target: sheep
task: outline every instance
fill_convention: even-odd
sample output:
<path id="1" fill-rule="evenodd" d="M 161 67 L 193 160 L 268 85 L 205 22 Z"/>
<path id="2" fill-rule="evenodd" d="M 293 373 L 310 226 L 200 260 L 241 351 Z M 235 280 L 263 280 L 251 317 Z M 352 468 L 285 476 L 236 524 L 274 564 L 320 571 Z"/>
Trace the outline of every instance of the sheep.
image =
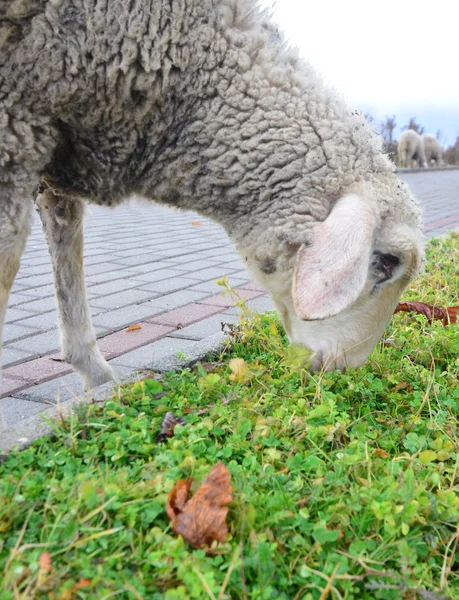
<path id="1" fill-rule="evenodd" d="M 424 254 L 420 207 L 407 186 L 402 182 L 362 114 L 350 110 L 338 94 L 326 86 L 308 63 L 301 59 L 254 0 L 138 0 L 128 3 L 123 0 L 3 0 L 0 4 L 0 256 L 0 316 L 3 323 L 8 296 L 30 228 L 32 197 L 40 216 L 52 259 L 61 335 L 62 357 L 80 373 L 86 387 L 96 387 L 112 378 L 112 370 L 97 347 L 86 296 L 83 266 L 83 220 L 87 202 L 114 207 L 133 194 L 176 208 L 196 211 L 222 224 L 256 281 L 271 294 L 291 341 L 312 349 L 311 369 L 340 369 L 362 365 L 384 331 L 402 291 L 422 268 Z"/>
<path id="2" fill-rule="evenodd" d="M 426 167 L 426 160 L 424 152 L 424 146 L 422 137 L 414 130 L 408 129 L 401 134 L 398 146 L 399 165 L 401 167 L 412 168 L 412 161 L 416 160 L 419 167 L 423 168 Z"/>
<path id="3" fill-rule="evenodd" d="M 443 150 L 441 145 L 434 135 L 429 134 L 425 134 L 422 136 L 427 167 L 430 167 L 434 160 L 436 167 L 441 166 L 442 162 L 442 158 Z"/>

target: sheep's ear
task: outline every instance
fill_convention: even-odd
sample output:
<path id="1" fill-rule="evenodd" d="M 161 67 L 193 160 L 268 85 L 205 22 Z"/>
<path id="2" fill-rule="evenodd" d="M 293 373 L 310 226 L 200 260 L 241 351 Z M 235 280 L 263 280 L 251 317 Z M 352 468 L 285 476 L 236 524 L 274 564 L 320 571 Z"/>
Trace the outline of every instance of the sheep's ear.
<path id="1" fill-rule="evenodd" d="M 301 246 L 297 255 L 294 273 L 292 293 L 295 310 L 298 316 L 304 320 L 323 319 L 338 314 L 353 304 L 360 294 L 366 282 L 372 250 L 373 234 L 375 226 L 375 218 L 372 206 L 354 193 L 340 198 L 325 221 L 317 225 L 310 242 Z"/>

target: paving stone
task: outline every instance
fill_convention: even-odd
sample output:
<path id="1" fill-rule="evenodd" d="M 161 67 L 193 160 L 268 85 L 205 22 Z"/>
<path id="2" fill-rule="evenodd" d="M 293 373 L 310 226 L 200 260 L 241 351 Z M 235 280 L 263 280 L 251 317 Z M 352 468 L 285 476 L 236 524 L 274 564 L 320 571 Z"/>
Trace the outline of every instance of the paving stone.
<path id="1" fill-rule="evenodd" d="M 3 334 L 2 338 L 4 344 L 17 340 L 26 336 L 30 336 L 38 333 L 38 330 L 35 328 L 23 326 L 22 324 L 14 323 L 7 323 L 3 329 Z"/>
<path id="2" fill-rule="evenodd" d="M 119 269 L 119 265 L 114 262 L 99 261 L 93 264 L 85 265 L 84 269 L 86 277 L 100 274 L 105 272 L 108 270 L 112 269 L 114 270 Z"/>
<path id="3" fill-rule="evenodd" d="M 43 256 L 33 256 L 29 255 L 29 251 L 33 249 L 28 245 L 26 251 L 21 260 L 21 271 L 23 266 L 23 265 L 28 267 L 31 266 L 37 266 L 48 265 L 51 269 L 51 261 L 49 256 L 41 255 Z"/>
<path id="4" fill-rule="evenodd" d="M 219 279 L 226 275 L 231 275 L 235 276 L 234 269 L 227 269 L 224 265 L 219 267 L 212 267 L 200 270 L 195 270 L 188 272 L 186 276 L 198 280 L 205 281 Z"/>
<path id="5" fill-rule="evenodd" d="M 142 307 L 147 305 L 154 308 L 163 310 L 170 310 L 187 304 L 191 302 L 197 302 L 206 296 L 206 292 L 196 292 L 185 289 L 158 297 L 141 305 Z"/>
<path id="6" fill-rule="evenodd" d="M 131 268 L 136 271 L 149 267 L 153 270 L 160 268 L 162 264 L 165 267 L 172 266 L 175 264 L 170 261 L 166 261 L 163 257 L 156 254 L 146 253 L 138 253 L 133 256 L 118 257 L 113 262 L 119 265 L 123 265 Z"/>
<path id="7" fill-rule="evenodd" d="M 141 347 L 133 351 L 124 354 L 116 359 L 112 360 L 110 364 L 127 367 L 144 368 L 148 369 L 152 367 L 155 361 L 162 357 L 162 356 L 184 351 L 190 343 L 190 340 L 186 340 L 167 337 L 158 341 Z"/>
<path id="8" fill-rule="evenodd" d="M 53 282 L 53 276 L 51 272 L 44 274 L 26 277 L 18 277 L 16 280 L 24 289 L 37 288 L 44 285 L 51 285 Z"/>
<path id="9" fill-rule="evenodd" d="M 257 291 L 261 293 L 266 293 L 266 290 L 262 288 L 259 284 L 253 282 L 249 282 L 241 285 L 240 286 L 241 289 Z"/>
<path id="10" fill-rule="evenodd" d="M 222 261 L 218 259 L 214 260 L 203 258 L 201 259 L 196 259 L 192 260 L 182 261 L 175 263 L 177 268 L 179 267 L 185 271 L 188 272 L 200 271 L 207 268 L 211 268 L 215 267 L 219 268 L 223 267 L 223 269 L 227 267 L 226 263 L 222 265 Z M 189 254 L 186 258 L 190 258 Z"/>
<path id="11" fill-rule="evenodd" d="M 222 328 L 222 324 L 235 324 L 239 323 L 239 316 L 227 315 L 220 313 L 200 321 L 196 323 L 177 330 L 169 334 L 170 337 L 173 337 L 185 339 L 200 340 L 210 336 L 218 332 L 226 330 Z"/>
<path id="12" fill-rule="evenodd" d="M 20 293 L 24 293 L 26 290 L 27 286 L 19 282 L 19 277 L 17 277 L 14 282 L 12 287 L 10 291 L 12 293 L 10 294 Z"/>
<path id="13" fill-rule="evenodd" d="M 91 291 L 91 288 L 95 285 L 131 277 L 137 274 L 136 272 L 126 269 L 119 269 L 116 265 L 112 265 L 107 263 L 105 272 L 93 275 L 86 276 L 86 283 L 88 287 L 88 291 Z"/>
<path id="14" fill-rule="evenodd" d="M 4 375 L 0 384 L 0 397 L 6 397 L 12 394 L 29 386 L 30 384 L 25 380 L 16 379 L 10 378 Z"/>
<path id="15" fill-rule="evenodd" d="M 164 313 L 150 319 L 150 322 L 165 325 L 169 325 L 174 328 L 187 325 L 212 315 L 221 311 L 221 307 L 219 307 L 208 305 L 195 304 L 193 303 Z"/>
<path id="16" fill-rule="evenodd" d="M 75 372 L 71 373 L 28 388 L 21 390 L 14 394 L 13 399 L 26 400 L 36 403 L 46 408 L 46 404 L 55 405 L 66 400 L 73 398 L 77 400 L 87 401 L 91 398 L 98 396 L 97 387 L 90 391 L 85 390 L 80 376 Z M 115 371 L 118 380 L 123 380 L 127 377 L 135 378 L 132 370 L 116 366 Z"/>
<path id="17" fill-rule="evenodd" d="M 57 304 L 56 299 L 54 293 L 53 295 L 41 298 L 35 299 L 36 298 L 26 297 L 27 301 L 15 306 L 22 311 L 26 311 L 30 313 L 41 313 L 47 312 L 52 310 L 57 311 Z"/>
<path id="18" fill-rule="evenodd" d="M 29 401 L 11 397 L 0 398 L 0 410 L 3 414 L 4 419 L 7 425 L 11 425 L 27 418 L 42 411 L 46 410 L 47 406 L 44 404 Z"/>
<path id="19" fill-rule="evenodd" d="M 103 264 L 107 264 L 108 259 L 113 260 L 113 256 L 114 255 L 111 254 L 107 255 L 99 255 L 84 257 L 84 265 L 85 271 L 86 273 L 86 268 L 93 265 L 100 265 L 102 261 Z"/>
<path id="20" fill-rule="evenodd" d="M 255 297 L 261 293 L 253 290 L 239 289 L 235 289 L 233 295 L 232 293 L 215 295 L 208 297 L 204 299 L 199 302 L 201 304 L 211 304 L 217 306 L 224 307 L 228 307 L 232 306 L 241 300 L 248 300 Z"/>
<path id="21" fill-rule="evenodd" d="M 26 361 L 29 356 L 29 352 L 18 350 L 20 349 L 15 349 L 10 346 L 4 346 L 2 351 L 1 362 L 3 368 L 13 365 L 17 363 Z"/>
<path id="22" fill-rule="evenodd" d="M 26 318 L 30 317 L 30 312 L 28 312 L 19 308 L 15 308 L 14 306 L 10 306 L 7 310 L 6 314 L 5 323 L 11 323 L 17 321 L 21 321 Z"/>
<path id="23" fill-rule="evenodd" d="M 11 292 L 9 295 L 8 302 L 8 306 L 11 307 L 19 305 L 30 300 L 30 296 L 24 294 Z"/>
<path id="24" fill-rule="evenodd" d="M 142 285 L 144 281 L 136 279 L 129 278 L 123 278 L 118 280 L 110 281 L 105 283 L 94 285 L 88 288 L 88 296 L 94 298 L 97 296 L 103 296 L 130 289 L 135 288 Z"/>
<path id="25" fill-rule="evenodd" d="M 50 280 L 46 282 L 52 281 L 52 270 L 51 265 L 48 261 L 48 263 L 39 265 L 32 265 L 28 266 L 21 264 L 21 270 L 20 275 L 17 276 L 20 284 L 22 282 L 27 278 L 34 276 L 40 276 L 47 275 Z"/>
<path id="26" fill-rule="evenodd" d="M 262 313 L 269 311 L 274 311 L 276 310 L 273 302 L 269 296 L 265 295 L 246 301 L 247 308 L 253 312 Z M 223 314 L 227 316 L 239 316 L 242 310 L 238 307 L 231 307 L 227 309 Z"/>
<path id="27" fill-rule="evenodd" d="M 204 257 L 212 259 L 217 256 L 221 263 L 222 262 L 234 260 L 238 259 L 239 257 L 238 253 L 234 250 L 228 240 L 226 244 L 208 249 L 205 250 L 193 251 L 192 256 Z"/>
<path id="28" fill-rule="evenodd" d="M 138 286 L 144 285 L 147 283 L 152 283 L 166 279 L 176 276 L 176 277 L 185 276 L 186 271 L 183 269 L 173 268 L 168 268 L 166 269 L 160 269 L 153 271 L 143 273 L 139 272 L 136 275 L 135 279 L 140 282 Z"/>
<path id="29" fill-rule="evenodd" d="M 50 283 L 49 285 L 43 285 L 43 286 L 24 289 L 20 292 L 23 294 L 31 298 L 31 299 L 35 299 L 53 296 L 55 293 L 54 283 Z"/>
<path id="30" fill-rule="evenodd" d="M 196 280 L 186 277 L 173 277 L 141 286 L 138 288 L 139 290 L 148 291 L 156 296 L 161 295 L 161 296 L 169 293 L 188 288 L 194 284 L 196 284 Z"/>
<path id="31" fill-rule="evenodd" d="M 143 289 L 137 288 L 123 291 L 98 298 L 93 299 L 90 303 L 92 307 L 93 307 L 105 310 L 111 310 L 124 307 L 122 306 L 132 305 L 134 311 L 134 306 L 142 303 L 147 300 L 157 297 L 159 294 L 152 291 L 147 291 Z"/>
<path id="32" fill-rule="evenodd" d="M 106 359 L 109 360 L 139 347 L 145 345 L 163 337 L 172 331 L 172 327 L 158 324 L 146 323 L 141 323 L 141 329 L 128 332 L 125 330 L 116 332 L 106 336 L 98 341 L 99 348 Z"/>
<path id="33" fill-rule="evenodd" d="M 43 383 L 26 388 L 14 394 L 14 397 L 39 403 L 47 403 L 54 404 L 75 397 L 85 397 L 87 393 L 84 389 L 81 379 L 77 373 L 72 373 Z"/>
<path id="34" fill-rule="evenodd" d="M 208 294 L 221 294 L 224 288 L 212 280 L 196 284 L 197 283 L 193 280 L 195 284 L 188 288 L 192 291 L 196 291 L 205 292 Z M 248 280 L 234 278 L 230 276 L 228 279 L 228 283 L 230 287 L 238 289 L 242 288 L 247 289 L 245 284 L 247 284 Z"/>
<path id="35" fill-rule="evenodd" d="M 26 338 L 12 343 L 11 345 L 14 349 L 25 350 L 32 356 L 40 356 L 59 349 L 59 334 L 57 329 L 44 332 L 35 334 L 37 335 L 32 335 Z"/>
<path id="36" fill-rule="evenodd" d="M 43 382 L 71 372 L 73 368 L 67 363 L 60 360 L 60 354 L 56 353 L 31 360 L 5 369 L 4 372 L 5 376 L 14 379 L 22 379 L 34 384 Z"/>
<path id="37" fill-rule="evenodd" d="M 52 329 L 58 328 L 58 322 L 57 311 L 50 311 L 48 312 L 36 314 L 32 316 L 29 313 L 28 317 L 22 320 L 21 324 L 28 327 L 33 327 L 40 330 L 45 331 Z"/>
<path id="38" fill-rule="evenodd" d="M 93 318 L 94 325 L 104 327 L 111 330 L 118 330 L 134 323 L 138 323 L 148 319 L 161 312 L 163 309 L 152 304 L 152 302 L 145 302 L 142 304 L 131 305 L 100 314 Z"/>
<path id="39" fill-rule="evenodd" d="M 247 269 L 242 269 L 240 270 L 236 270 L 232 272 L 232 276 L 236 278 L 241 278 L 251 280 L 251 275 Z"/>

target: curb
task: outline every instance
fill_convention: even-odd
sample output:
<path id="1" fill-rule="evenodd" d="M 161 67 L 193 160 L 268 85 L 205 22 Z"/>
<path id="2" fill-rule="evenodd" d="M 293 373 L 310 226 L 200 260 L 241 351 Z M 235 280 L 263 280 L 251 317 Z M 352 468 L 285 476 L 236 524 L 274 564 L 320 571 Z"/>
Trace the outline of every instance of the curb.
<path id="1" fill-rule="evenodd" d="M 450 165 L 452 166 L 429 167 L 421 168 L 417 167 L 413 168 L 397 168 L 396 171 L 397 174 L 421 173 L 433 172 L 438 171 L 450 171 L 459 170 L 459 166 Z"/>
<path id="2" fill-rule="evenodd" d="M 113 395 L 127 377 L 133 378 L 140 373 L 151 372 L 164 373 L 189 367 L 213 353 L 221 351 L 226 345 L 229 337 L 223 333 L 217 333 L 197 342 L 192 342 L 186 348 L 185 356 L 179 358 L 175 353 L 161 357 L 147 365 L 140 365 L 129 373 L 125 373 L 122 379 L 104 384 L 88 392 L 86 397 L 80 396 L 58 403 L 54 406 L 26 419 L 19 421 L 10 427 L 10 429 L 1 433 L 2 437 L 0 448 L 0 460 L 5 459 L 11 451 L 24 449 L 40 438 L 53 436 L 54 431 L 49 422 L 68 416 L 77 404 L 84 402 L 90 403 L 103 401 Z"/>

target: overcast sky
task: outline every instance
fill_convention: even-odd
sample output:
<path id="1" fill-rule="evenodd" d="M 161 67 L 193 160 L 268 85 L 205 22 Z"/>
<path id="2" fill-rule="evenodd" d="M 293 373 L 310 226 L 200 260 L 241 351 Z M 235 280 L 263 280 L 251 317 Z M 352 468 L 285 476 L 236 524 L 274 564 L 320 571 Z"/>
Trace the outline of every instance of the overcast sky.
<path id="1" fill-rule="evenodd" d="M 459 135 L 459 36 L 458 32 L 459 10 L 457 0 L 430 1 L 388 0 L 373 2 L 369 0 L 269 0 L 263 0 L 263 5 L 274 6 L 274 16 L 288 37 L 323 76 L 325 80 L 343 93 L 352 106 L 372 113 L 376 119 L 395 113 L 398 127 L 407 124 L 409 116 L 414 116 L 430 132 L 435 133 L 440 128 L 449 144 Z"/>

